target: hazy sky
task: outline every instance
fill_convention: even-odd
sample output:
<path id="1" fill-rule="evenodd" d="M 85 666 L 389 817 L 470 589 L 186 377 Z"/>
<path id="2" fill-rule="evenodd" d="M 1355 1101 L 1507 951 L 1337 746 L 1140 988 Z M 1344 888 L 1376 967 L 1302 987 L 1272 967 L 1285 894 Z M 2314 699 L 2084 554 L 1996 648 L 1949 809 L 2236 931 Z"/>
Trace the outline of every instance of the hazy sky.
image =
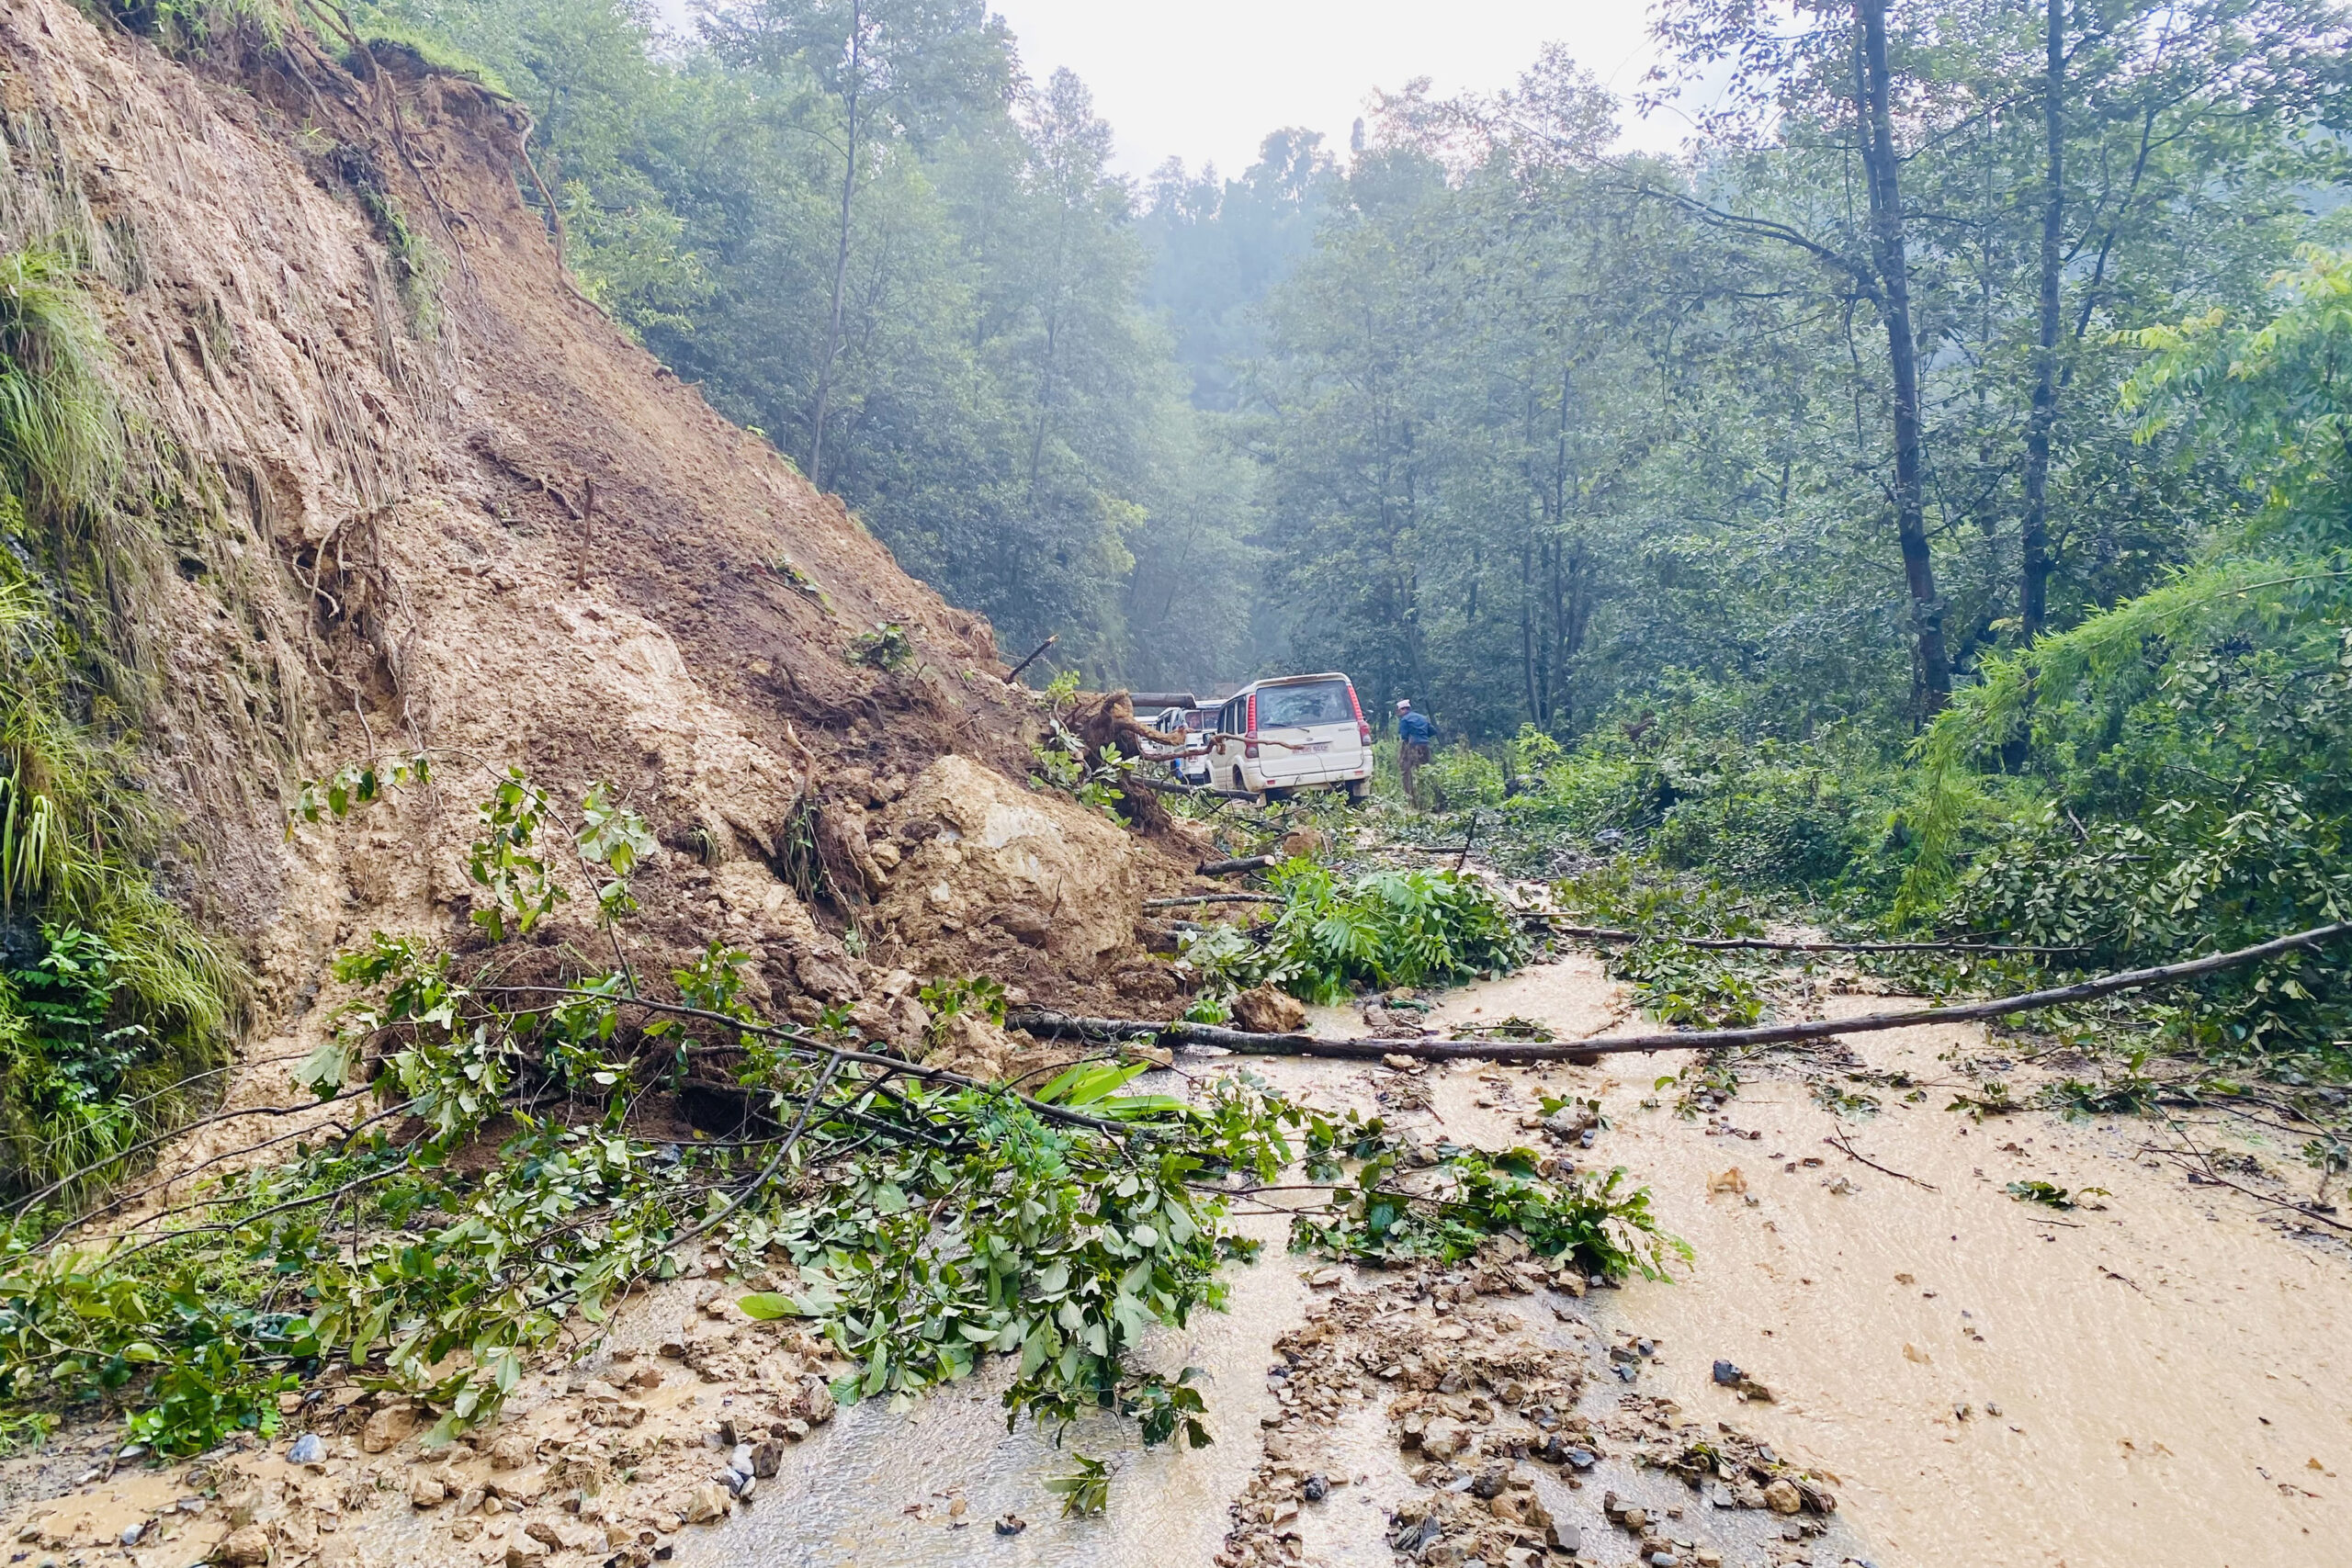
<path id="1" fill-rule="evenodd" d="M 1622 97 L 1630 97 L 1653 58 L 1646 33 L 1646 0 L 992 0 L 1018 38 L 1026 69 L 1040 82 L 1061 65 L 1073 69 L 1092 88 L 1098 109 L 1118 133 L 1117 166 L 1141 175 L 1173 153 L 1196 169 L 1207 160 L 1230 175 L 1248 166 L 1266 131 L 1292 124 L 1323 131 L 1332 149 L 1344 152 L 1351 125 L 1375 87 L 1396 88 L 1417 76 L 1431 76 L 1438 93 L 1510 86 L 1546 43 L 1556 41 Z M 1652 125 L 1631 124 L 1627 141 L 1665 150 L 1679 143 L 1682 126 L 1663 117 Z"/>

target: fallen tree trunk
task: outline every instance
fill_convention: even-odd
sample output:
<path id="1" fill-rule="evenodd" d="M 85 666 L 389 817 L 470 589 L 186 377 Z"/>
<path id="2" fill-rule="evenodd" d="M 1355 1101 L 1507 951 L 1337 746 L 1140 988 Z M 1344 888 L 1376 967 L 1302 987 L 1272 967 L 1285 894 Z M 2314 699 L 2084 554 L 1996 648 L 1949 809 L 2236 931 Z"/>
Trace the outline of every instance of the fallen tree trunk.
<path id="1" fill-rule="evenodd" d="M 1663 1050 L 1702 1050 L 1795 1043 L 1854 1033 L 1943 1023 L 1977 1021 L 2186 979 L 2242 966 L 2352 934 L 2352 920 L 2323 926 L 2236 951 L 2152 968 L 2124 972 L 2058 987 L 1967 1004 L 1735 1029 L 1677 1032 L 1560 1042 L 1328 1039 L 1302 1033 L 1260 1034 L 1190 1022 L 1081 1018 L 1046 1012 L 1012 1014 L 1008 1023 L 1039 1035 L 1065 1034 L 1102 1039 L 1154 1038 L 1166 1043 L 1210 1045 L 1242 1054 L 1375 1060 L 1392 1055 L 1422 1060 L 1554 1061 Z"/>
<path id="2" fill-rule="evenodd" d="M 1206 876 L 1231 874 L 1271 869 L 1278 863 L 1274 857 L 1266 855 L 1255 855 L 1204 863 L 1196 868 L 1196 874 Z"/>
<path id="3" fill-rule="evenodd" d="M 1195 895 L 1143 900 L 1141 908 L 1148 910 L 1189 906 L 1232 903 L 1280 904 L 1284 901 L 1279 895 L 1238 892 L 1230 893 Z"/>
<path id="4" fill-rule="evenodd" d="M 1255 802 L 1259 797 L 1251 792 L 1201 785 L 1191 785 L 1173 780 L 1166 780 L 1136 775 L 1131 775 L 1122 782 L 1122 788 L 1131 784 L 1161 794 L 1210 796 L 1219 798 Z"/>
<path id="5" fill-rule="evenodd" d="M 1668 941 L 1696 948 L 1724 950 L 1734 949 L 1797 952 L 1939 952 L 2038 954 L 2061 954 L 2086 951 L 2079 947 L 2019 945 L 1955 942 L 1809 942 L 1754 938 L 1708 938 L 1655 935 L 1623 930 L 1553 924 L 1555 934 L 1599 942 Z M 1551 922 L 1562 918 L 1539 911 L 1521 911 L 1515 918 L 1530 921 Z"/>

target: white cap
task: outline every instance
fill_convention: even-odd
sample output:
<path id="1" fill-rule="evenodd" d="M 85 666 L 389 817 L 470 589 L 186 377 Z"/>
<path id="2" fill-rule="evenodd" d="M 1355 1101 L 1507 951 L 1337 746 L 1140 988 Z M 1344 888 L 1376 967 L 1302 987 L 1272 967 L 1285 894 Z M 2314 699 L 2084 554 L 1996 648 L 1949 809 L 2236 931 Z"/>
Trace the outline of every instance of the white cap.
<path id="1" fill-rule="evenodd" d="M 1409 708 L 1410 705 L 1409 699 L 1398 699 L 1395 706 L 1400 711 Z"/>

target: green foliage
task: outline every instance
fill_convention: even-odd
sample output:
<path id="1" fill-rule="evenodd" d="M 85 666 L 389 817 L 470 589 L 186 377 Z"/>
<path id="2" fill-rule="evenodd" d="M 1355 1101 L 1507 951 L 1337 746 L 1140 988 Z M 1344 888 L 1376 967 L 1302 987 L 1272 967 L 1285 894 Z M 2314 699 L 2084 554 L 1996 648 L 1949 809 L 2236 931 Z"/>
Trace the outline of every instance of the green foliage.
<path id="1" fill-rule="evenodd" d="M 2075 1209 L 2085 1200 L 2094 1196 L 2109 1195 L 2107 1190 L 2100 1188 L 2084 1188 L 2073 1191 L 2040 1179 L 2028 1179 L 2008 1183 L 2005 1190 L 2015 1199 L 2063 1211 Z"/>
<path id="2" fill-rule="evenodd" d="M 324 780 L 301 780 L 298 784 L 293 804 L 288 807 L 287 831 L 290 840 L 297 821 L 314 825 L 327 818 L 339 820 L 355 809 L 373 804 L 391 789 L 430 783 L 430 759 L 421 753 L 407 758 L 388 758 L 377 762 L 346 764 Z"/>
<path id="3" fill-rule="evenodd" d="M 1611 977 L 1630 982 L 1636 1005 L 1662 1023 L 1706 1029 L 1737 1027 L 1755 1023 L 1762 1015 L 1765 1001 L 1757 983 L 1761 966 L 1724 951 L 1696 948 L 1670 940 L 1635 942 L 1610 953 L 1607 967 Z"/>
<path id="4" fill-rule="evenodd" d="M 988 976 L 943 976 L 922 983 L 918 996 L 931 1018 L 927 1035 L 934 1045 L 944 1039 L 951 1020 L 967 1011 L 1001 1027 L 1008 1011 L 1006 987 Z"/>
<path id="5" fill-rule="evenodd" d="M 1284 902 L 1268 930 L 1249 935 L 1224 924 L 1186 934 L 1179 963 L 1199 979 L 1204 995 L 1221 1000 L 1257 985 L 1272 984 L 1311 1001 L 1334 1002 L 1359 989 L 1454 984 L 1483 973 L 1507 972 L 1523 962 L 1531 949 L 1511 913 L 1480 879 L 1449 871 L 1381 871 L 1348 879 L 1302 858 L 1277 868 L 1272 878 Z"/>
<path id="6" fill-rule="evenodd" d="M 609 785 L 599 783 L 593 784 L 581 804 L 582 825 L 574 840 L 580 858 L 593 876 L 599 871 L 610 874 L 599 881 L 594 891 L 601 916 L 609 921 L 637 911 L 628 889 L 628 879 L 644 859 L 658 852 L 659 843 L 643 818 L 626 805 L 614 799 Z"/>
<path id="7" fill-rule="evenodd" d="M 588 866 L 622 882 L 646 846 L 640 828 L 599 787 L 568 812 L 520 771 L 509 771 L 481 805 L 475 859 L 503 918 L 481 927 L 493 950 L 466 962 L 423 938 L 377 933 L 336 960 L 334 976 L 355 994 L 334 1015 L 334 1036 L 295 1076 L 320 1096 L 373 1094 L 377 1112 L 246 1168 L 198 1181 L 193 1201 L 133 1232 L 99 1242 L 52 1241 L 40 1219 L 18 1223 L 0 1272 L 0 1401 L 19 1414 L 100 1401 L 159 1452 L 185 1453 L 275 1427 L 277 1395 L 339 1360 L 428 1404 L 444 1437 L 491 1417 L 536 1358 L 601 1325 L 620 1294 L 713 1248 L 741 1269 L 785 1268 L 797 1285 L 742 1298 L 753 1317 L 803 1316 L 851 1366 L 836 1397 L 900 1401 L 967 1375 L 990 1353 L 1016 1358 L 1007 1413 L 1064 1425 L 1091 1408 L 1124 1412 L 1151 1441 L 1206 1442 L 1201 1392 L 1129 1364 L 1144 1336 L 1223 1302 L 1218 1266 L 1250 1248 L 1227 1230 L 1226 1172 L 1272 1181 L 1292 1163 L 1385 1157 L 1381 1126 L 1309 1111 L 1242 1071 L 1204 1084 L 1195 1102 L 1124 1092 L 1148 1063 L 1086 1060 L 1022 1099 L 1005 1087 L 931 1083 L 840 1060 L 846 1020 L 804 1028 L 764 1021 L 746 996 L 746 954 L 714 942 L 668 975 L 678 1012 L 647 1010 L 623 970 L 584 972 L 558 995 L 504 988 L 508 942 L 552 909 L 537 843 L 570 832 Z M 1504 1229 L 1602 1259 L 1612 1225 L 1641 1226 L 1630 1199 L 1579 1211 L 1542 1187 L 1464 1163 L 1425 1245 L 1456 1248 Z M 717 1056 L 768 1134 L 680 1143 L 635 1121 L 645 1097 Z M 59 936 L 30 1015 L 80 1030 L 87 1073 L 115 1072 L 95 1022 L 110 958 L 88 940 Z M 1001 1015 L 1002 987 L 976 976 L 932 984 L 930 1005 Z M 356 781 L 315 791 L 329 817 L 363 795 Z M 627 890 L 599 902 L 607 920 L 635 912 Z"/>
<path id="8" fill-rule="evenodd" d="M 569 895 L 554 877 L 546 860 L 533 852 L 535 837 L 552 809 L 547 796 L 516 768 L 510 769 L 491 797 L 477 808 L 481 835 L 470 844 L 467 859 L 468 875 L 485 891 L 486 900 L 469 912 L 469 919 L 493 942 L 503 941 L 510 934 L 527 934 Z"/>
<path id="9" fill-rule="evenodd" d="M 1062 1497 L 1062 1513 L 1065 1517 L 1091 1517 L 1102 1513 L 1107 1507 L 1110 1474 L 1106 1461 L 1074 1451 L 1072 1458 L 1076 1468 L 1070 1472 L 1044 1482 L 1046 1491 Z"/>
<path id="10" fill-rule="evenodd" d="M 1499 805 L 1506 795 L 1503 772 L 1493 759 L 1464 743 L 1435 750 L 1418 776 L 1431 804 L 1442 810 L 1458 810 Z"/>
<path id="11" fill-rule="evenodd" d="M 1648 1279 L 1664 1279 L 1669 1258 L 1690 1257 L 1687 1245 L 1658 1231 L 1646 1188 L 1623 1191 L 1623 1168 L 1547 1179 L 1537 1176 L 1535 1156 L 1522 1148 L 1497 1155 L 1464 1150 L 1447 1155 L 1417 1190 L 1399 1184 L 1393 1151 L 1365 1161 L 1333 1213 L 1303 1215 L 1294 1223 L 1293 1247 L 1367 1263 L 1424 1258 L 1455 1263 L 1471 1256 L 1491 1236 L 1510 1235 L 1539 1256 L 1570 1262 L 1588 1272 L 1619 1280 L 1633 1272 Z"/>
<path id="12" fill-rule="evenodd" d="M 2352 510 L 2352 389 L 2347 388 L 2345 355 L 2352 341 L 2352 254 L 2306 244 L 2297 250 L 2298 267 L 2278 273 L 2271 281 L 2285 296 L 2274 316 L 2257 327 L 2235 324 L 2222 306 L 2179 324 L 2150 326 L 2128 336 L 2151 356 L 2121 388 L 2121 406 L 2144 415 L 2135 435 L 2147 443 L 2170 427 L 2187 426 L 2192 437 L 2191 453 L 2206 447 L 2242 475 L 2245 489 L 2257 499 L 2266 533 L 2301 534 L 2317 543 L 2342 546 L 2341 520 Z"/>
<path id="13" fill-rule="evenodd" d="M 1090 809 L 1099 810 L 1115 825 L 1126 826 L 1126 818 L 1119 811 L 1130 776 L 1139 761 L 1110 749 L 1095 756 L 1083 739 L 1069 729 L 1057 712 L 1048 717 L 1046 734 L 1033 745 L 1031 754 L 1039 770 L 1031 775 L 1032 787 L 1057 789 Z M 1046 694 L 1057 704 L 1065 698 L 1058 677 Z"/>
<path id="14" fill-rule="evenodd" d="M 878 623 L 873 630 L 854 637 L 850 645 L 849 657 L 852 662 L 888 672 L 901 671 L 911 665 L 916 656 L 915 646 L 902 626 L 895 622 Z"/>
<path id="15" fill-rule="evenodd" d="M 96 499 L 111 485 L 120 455 L 120 427 L 104 374 L 103 328 L 75 279 L 76 263 L 54 247 L 34 246 L 0 253 L 0 474 L 28 516 L 69 508 Z"/>
<path id="16" fill-rule="evenodd" d="M 0 1185 L 22 1191 L 54 1186 L 74 1196 L 106 1179 L 148 1133 L 184 1113 L 203 1074 L 219 1062 L 239 980 L 234 964 L 156 892 L 148 867 L 164 840 L 164 820 L 132 757 L 126 716 L 108 676 L 107 638 L 117 626 L 92 543 L 95 522 L 116 508 L 124 455 L 123 426 L 108 386 L 102 327 L 62 250 L 36 246 L 0 254 Z"/>
<path id="17" fill-rule="evenodd" d="M 1208 1446 L 1212 1439 L 1203 1418 L 1206 1404 L 1200 1392 L 1191 1384 L 1204 1373 L 1198 1367 L 1185 1367 L 1172 1382 L 1159 1374 L 1148 1374 L 1136 1380 L 1135 1390 L 1123 1398 L 1122 1413 L 1137 1420 L 1140 1436 L 1148 1447 L 1176 1439 L 1190 1450 Z"/>
<path id="18" fill-rule="evenodd" d="M 1740 890 L 1723 882 L 1671 872 L 1641 856 L 1620 854 L 1588 866 L 1553 884 L 1554 904 L 1564 912 L 1598 926 L 1635 931 L 1659 938 L 1690 937 L 1723 938 L 1761 935 L 1763 928 L 1754 916 L 1752 900 Z"/>

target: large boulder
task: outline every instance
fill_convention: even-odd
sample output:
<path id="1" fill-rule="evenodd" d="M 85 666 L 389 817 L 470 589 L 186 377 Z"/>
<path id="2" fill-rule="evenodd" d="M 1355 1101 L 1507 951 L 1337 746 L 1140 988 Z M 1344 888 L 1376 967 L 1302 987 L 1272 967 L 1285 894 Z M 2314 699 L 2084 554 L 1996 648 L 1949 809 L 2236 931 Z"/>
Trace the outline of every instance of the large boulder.
<path id="1" fill-rule="evenodd" d="M 915 952 L 934 951 L 965 936 L 992 936 L 1042 950 L 1059 965 L 1088 975 L 1132 947 L 1142 890 L 1138 862 L 1148 852 L 1110 819 L 1059 795 L 1028 789 L 968 759 L 952 754 L 940 757 L 922 772 L 889 814 L 906 851 L 877 902 L 878 923 Z"/>
<path id="2" fill-rule="evenodd" d="M 1247 1032 L 1267 1034 L 1301 1032 L 1306 1028 L 1307 1017 L 1304 1005 L 1295 998 L 1269 986 L 1261 986 L 1241 993 L 1234 1001 L 1232 1010 L 1234 1027 Z"/>

